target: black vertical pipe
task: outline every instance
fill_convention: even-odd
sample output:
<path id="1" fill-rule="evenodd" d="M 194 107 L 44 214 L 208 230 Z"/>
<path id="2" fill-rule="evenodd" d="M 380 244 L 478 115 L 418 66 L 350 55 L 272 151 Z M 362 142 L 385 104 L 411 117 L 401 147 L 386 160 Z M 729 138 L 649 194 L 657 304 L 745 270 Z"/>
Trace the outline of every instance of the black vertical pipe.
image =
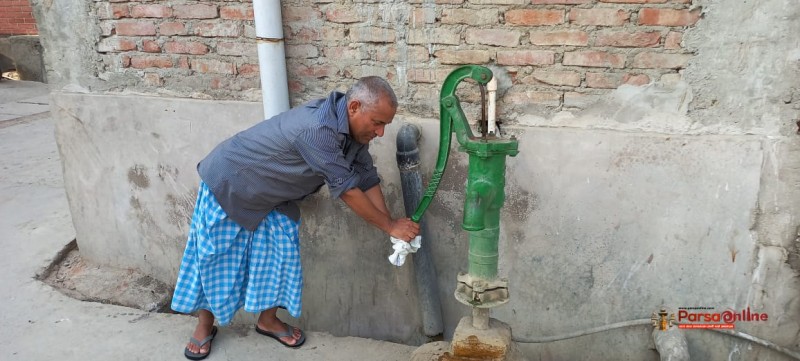
<path id="1" fill-rule="evenodd" d="M 424 218 L 420 223 L 420 233 L 422 240 L 422 247 L 412 256 L 415 269 L 417 291 L 423 320 L 423 329 L 426 336 L 433 337 L 443 334 L 443 322 L 436 271 L 430 251 L 431 239 L 427 237 L 428 233 Z M 419 168 L 420 161 L 418 143 L 420 132 L 416 125 L 406 124 L 401 127 L 396 139 L 397 151 L 396 156 L 400 174 L 406 215 L 410 217 L 414 212 L 422 197 L 423 188 Z"/>

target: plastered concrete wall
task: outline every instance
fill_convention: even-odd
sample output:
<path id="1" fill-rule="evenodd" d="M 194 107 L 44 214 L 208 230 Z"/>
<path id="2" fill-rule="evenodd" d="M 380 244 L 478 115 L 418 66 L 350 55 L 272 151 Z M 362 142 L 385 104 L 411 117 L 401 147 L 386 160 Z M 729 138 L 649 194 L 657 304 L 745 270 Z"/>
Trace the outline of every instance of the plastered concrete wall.
<path id="1" fill-rule="evenodd" d="M 556 106 L 517 98 L 514 109 L 502 108 L 507 132 L 520 138 L 521 154 L 508 162 L 507 199 L 502 218 L 500 274 L 510 280 L 511 303 L 495 310 L 494 316 L 511 324 L 516 335 L 527 338 L 552 336 L 626 320 L 646 318 L 660 307 L 709 307 L 714 312 L 747 308 L 770 316 L 766 322 L 737 322 L 736 329 L 793 349 L 800 349 L 800 243 L 798 236 L 800 201 L 800 144 L 795 123 L 800 112 L 800 39 L 800 4 L 789 0 L 664 2 L 644 0 L 640 3 L 593 1 L 486 4 L 479 2 L 421 2 L 419 6 L 442 14 L 460 9 L 557 10 L 608 8 L 625 10 L 638 22 L 642 6 L 696 13 L 698 22 L 658 33 L 683 32 L 680 49 L 666 49 L 660 39 L 658 52 L 692 55 L 682 65 L 644 84 L 617 84 L 605 90 L 588 86 L 589 73 L 616 74 L 625 70 L 642 50 L 603 49 L 625 54 L 626 68 L 564 67 L 565 47 L 547 71 L 578 71 L 581 83 L 574 89 L 526 84 L 515 73 L 537 71 L 534 65 L 495 64 L 519 90 L 564 92 Z M 48 18 L 49 38 L 43 34 L 49 69 L 59 85 L 53 103 L 58 119 L 58 140 L 65 167 L 65 182 L 82 252 L 97 262 L 140 268 L 169 283 L 174 282 L 198 180 L 193 167 L 216 142 L 258 120 L 259 104 L 150 97 L 136 93 L 160 94 L 143 87 L 122 85 L 97 69 L 104 57 L 94 50 L 103 36 L 99 28 L 78 27 L 78 36 L 64 33 L 65 25 L 99 22 L 89 1 L 68 5 L 42 1 L 36 11 L 67 14 Z M 386 239 L 323 192 L 304 201 L 303 254 L 307 280 L 302 325 L 310 329 L 414 343 L 422 341 L 411 267 L 393 268 L 384 260 L 390 251 Z M 469 309 L 452 299 L 456 272 L 466 270 L 467 236 L 460 228 L 467 157 L 454 151 L 448 170 L 427 216 L 432 235 L 425 241 L 437 263 L 447 336 Z M 401 92 L 401 112 L 385 136 L 372 146 L 392 211 L 401 213 L 399 177 L 394 167 L 394 135 L 404 121 L 422 127 L 423 174 L 431 174 L 438 142 L 438 127 L 433 100 L 441 78 L 433 78 L 423 102 L 409 92 Z M 558 342 L 524 345 L 530 359 L 655 360 L 648 327 L 631 327 Z M 702 330 L 686 331 L 693 359 L 783 360 L 787 357 L 748 342 Z M 341 87 L 346 80 L 317 77 L 318 83 L 290 70 L 291 79 L 315 85 L 293 90 L 295 102 Z M 595 34 L 597 26 L 565 22 L 532 30 L 577 28 Z M 342 70 L 374 71 L 375 65 L 342 62 Z M 566 101 L 569 92 L 592 94 L 570 107 Z M 477 90 L 465 85 L 459 90 L 468 101 L 476 99 Z M 119 74 L 143 77 L 147 71 L 124 70 Z M 519 47 L 539 52 L 538 44 L 520 42 Z M 425 26 L 448 28 L 441 17 Z M 318 2 L 310 7 L 337 7 L 338 2 Z M 400 8 L 403 4 L 376 1 L 377 6 Z M 397 89 L 413 86 L 392 78 Z M 485 45 L 465 43 L 454 47 L 481 48 Z M 438 72 L 442 68 L 435 60 L 426 65 Z M 633 31 L 631 22 L 620 29 Z"/>

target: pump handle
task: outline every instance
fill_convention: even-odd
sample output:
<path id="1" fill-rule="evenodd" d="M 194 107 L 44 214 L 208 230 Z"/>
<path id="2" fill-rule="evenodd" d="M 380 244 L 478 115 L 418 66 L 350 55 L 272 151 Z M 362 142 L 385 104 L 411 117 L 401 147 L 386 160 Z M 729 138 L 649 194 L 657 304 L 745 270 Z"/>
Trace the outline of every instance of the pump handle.
<path id="1" fill-rule="evenodd" d="M 463 145 L 470 139 L 474 138 L 471 129 L 455 92 L 459 83 L 468 78 L 473 79 L 482 86 L 489 82 L 493 76 L 492 71 L 485 67 L 474 65 L 468 65 L 457 68 L 448 75 L 442 87 L 440 95 L 440 137 L 439 150 L 435 169 L 425 193 L 410 220 L 418 223 L 430 204 L 437 190 L 448 161 L 452 132 L 455 132 L 458 142 Z"/>

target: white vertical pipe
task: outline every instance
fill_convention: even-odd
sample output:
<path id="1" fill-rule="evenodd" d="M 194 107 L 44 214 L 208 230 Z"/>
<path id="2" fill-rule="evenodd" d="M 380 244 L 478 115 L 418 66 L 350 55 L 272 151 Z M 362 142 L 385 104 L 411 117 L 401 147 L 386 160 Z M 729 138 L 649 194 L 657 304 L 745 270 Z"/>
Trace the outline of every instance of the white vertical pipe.
<path id="1" fill-rule="evenodd" d="M 487 83 L 488 97 L 487 126 L 487 130 L 488 134 L 496 134 L 496 103 L 497 81 L 494 77 Z"/>
<path id="2" fill-rule="evenodd" d="M 262 98 L 264 113 L 264 120 L 289 109 L 288 83 L 285 59 L 284 42 L 280 0 L 253 0 L 253 5 L 259 61 L 259 68 L 262 92 Z"/>

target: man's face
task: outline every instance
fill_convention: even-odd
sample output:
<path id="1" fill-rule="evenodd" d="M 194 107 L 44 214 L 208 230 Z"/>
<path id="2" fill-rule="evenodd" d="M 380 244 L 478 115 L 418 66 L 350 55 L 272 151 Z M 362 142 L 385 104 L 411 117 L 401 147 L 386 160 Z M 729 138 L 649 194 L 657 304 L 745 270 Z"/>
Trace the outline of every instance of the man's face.
<path id="1" fill-rule="evenodd" d="M 349 119 L 350 135 L 357 142 L 363 144 L 368 144 L 373 138 L 383 136 L 385 126 L 391 123 L 396 112 L 396 108 L 391 106 L 390 102 L 383 98 L 381 98 L 377 105 L 370 108 L 365 107 L 359 100 L 350 100 L 347 105 Z"/>

